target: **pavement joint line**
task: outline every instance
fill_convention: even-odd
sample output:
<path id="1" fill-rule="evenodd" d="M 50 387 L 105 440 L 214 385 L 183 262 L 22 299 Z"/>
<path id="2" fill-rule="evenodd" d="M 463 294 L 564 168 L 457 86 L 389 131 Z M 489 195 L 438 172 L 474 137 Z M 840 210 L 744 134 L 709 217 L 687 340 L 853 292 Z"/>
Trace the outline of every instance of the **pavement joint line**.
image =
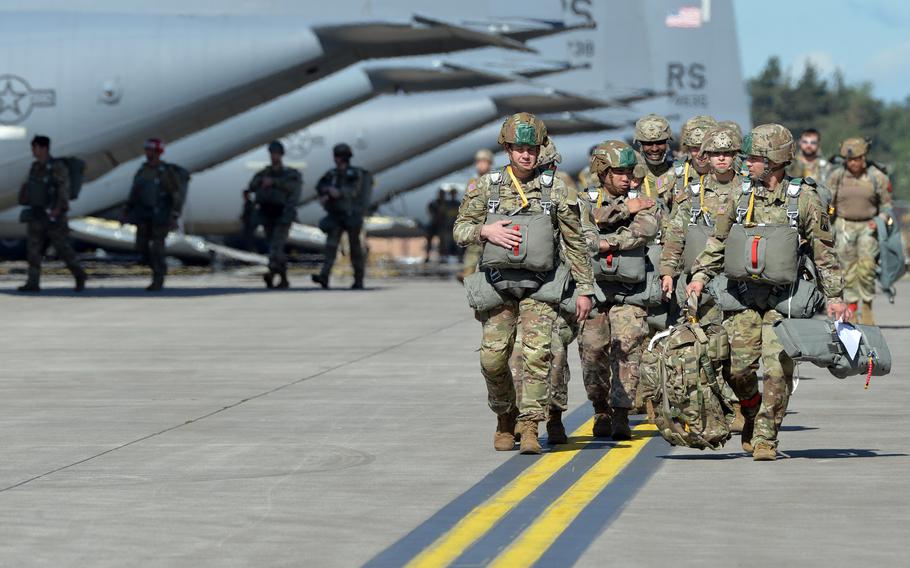
<path id="1" fill-rule="evenodd" d="M 570 435 L 570 437 L 588 437 L 592 440 L 567 444 L 558 450 L 545 453 L 531 466 L 525 470 L 487 500 L 473 509 L 453 527 L 406 564 L 407 568 L 434 568 L 451 564 L 473 544 L 480 539 L 521 502 L 575 457 L 587 445 L 592 441 L 593 417 Z"/>
<path id="2" fill-rule="evenodd" d="M 447 324 L 368 353 L 295 380 L 272 388 L 242 399 L 223 407 L 202 415 L 124 443 L 71 463 L 47 471 L 5 487 L 0 488 L 0 493 L 12 490 L 49 476 L 85 463 L 109 454 L 204 420 L 237 407 L 245 403 L 262 398 L 296 385 L 322 376 L 349 365 L 357 363 L 385 353 L 413 342 L 447 330 L 469 319 L 461 318 Z"/>
<path id="3" fill-rule="evenodd" d="M 507 568 L 533 566 L 580 514 L 642 450 L 646 444 L 653 439 L 653 435 L 639 435 L 656 432 L 656 427 L 650 424 L 643 424 L 633 429 L 634 435 L 627 445 L 615 447 L 610 450 L 542 513 L 511 545 L 490 564 L 490 568 Z"/>

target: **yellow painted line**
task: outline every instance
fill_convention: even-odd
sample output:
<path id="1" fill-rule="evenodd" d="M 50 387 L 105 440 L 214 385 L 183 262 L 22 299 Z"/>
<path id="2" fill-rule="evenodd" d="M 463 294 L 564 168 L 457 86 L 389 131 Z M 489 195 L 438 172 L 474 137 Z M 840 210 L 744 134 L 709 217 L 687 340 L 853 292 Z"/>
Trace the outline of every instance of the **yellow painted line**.
<path id="1" fill-rule="evenodd" d="M 647 432 L 656 431 L 656 426 L 649 424 L 641 424 L 633 430 L 633 439 L 610 450 L 576 482 L 544 511 L 538 519 L 521 534 L 489 567 L 494 568 L 533 566 L 583 510 L 636 456 L 651 439 L 649 435 L 641 436 Z"/>
<path id="2" fill-rule="evenodd" d="M 474 543 L 481 538 L 522 501 L 576 456 L 589 441 L 572 443 L 558 447 L 558 451 L 546 453 L 536 462 L 486 501 L 472 510 L 453 527 L 407 564 L 407 568 L 435 568 L 447 566 L 461 555 Z M 593 436 L 593 417 L 572 433 L 570 437 Z"/>

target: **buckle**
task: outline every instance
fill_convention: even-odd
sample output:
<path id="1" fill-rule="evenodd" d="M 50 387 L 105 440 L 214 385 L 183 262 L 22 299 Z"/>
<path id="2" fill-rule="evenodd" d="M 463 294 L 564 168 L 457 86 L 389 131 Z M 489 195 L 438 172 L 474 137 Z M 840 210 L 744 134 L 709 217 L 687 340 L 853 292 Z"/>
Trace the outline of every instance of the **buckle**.
<path id="1" fill-rule="evenodd" d="M 496 268 L 488 270 L 488 274 L 490 278 L 491 283 L 495 284 L 503 279 L 500 271 Z"/>
<path id="2" fill-rule="evenodd" d="M 545 201 L 541 201 L 540 204 L 542 208 L 544 213 L 548 215 L 551 213 L 552 204 L 553 203 L 549 201 L 543 202 Z"/>
<path id="3" fill-rule="evenodd" d="M 495 200 L 492 199 L 488 201 L 488 212 L 491 213 L 495 213 L 501 201 L 497 199 Z"/>

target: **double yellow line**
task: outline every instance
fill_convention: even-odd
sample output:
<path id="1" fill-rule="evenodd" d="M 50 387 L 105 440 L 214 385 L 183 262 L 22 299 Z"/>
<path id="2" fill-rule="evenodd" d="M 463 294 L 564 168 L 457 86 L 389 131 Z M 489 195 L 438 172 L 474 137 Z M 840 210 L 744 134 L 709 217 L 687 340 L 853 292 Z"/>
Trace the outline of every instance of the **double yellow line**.
<path id="1" fill-rule="evenodd" d="M 644 424 L 633 429 L 633 439 L 611 449 L 540 515 L 493 563 L 494 567 L 532 566 L 584 509 L 641 450 L 650 439 L 647 433 L 656 429 L 651 424 Z M 520 503 L 575 457 L 591 441 L 582 441 L 559 447 L 559 451 L 549 452 L 486 501 L 471 511 L 453 527 L 407 564 L 407 568 L 434 568 L 448 566 L 488 532 Z M 571 438 L 585 437 L 593 439 L 593 418 L 571 434 Z"/>

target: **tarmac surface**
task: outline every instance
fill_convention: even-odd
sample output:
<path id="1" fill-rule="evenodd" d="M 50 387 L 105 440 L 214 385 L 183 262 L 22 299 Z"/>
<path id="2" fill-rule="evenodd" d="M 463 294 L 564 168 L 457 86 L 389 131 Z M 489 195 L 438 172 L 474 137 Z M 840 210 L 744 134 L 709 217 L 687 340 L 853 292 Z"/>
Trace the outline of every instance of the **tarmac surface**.
<path id="1" fill-rule="evenodd" d="M 267 291 L 252 276 L 222 275 L 171 278 L 163 294 L 145 293 L 146 279 L 94 280 L 78 298 L 65 278 L 46 279 L 38 297 L 14 293 L 14 282 L 0 282 L 0 566 L 411 566 L 717 566 L 896 566 L 907 560 L 910 519 L 910 380 L 910 282 L 902 282 L 895 307 L 880 298 L 876 306 L 894 357 L 893 373 L 863 389 L 864 376 L 841 380 L 805 363 L 781 436 L 781 459 L 756 464 L 739 449 L 738 437 L 716 452 L 672 448 L 641 423 L 633 440 L 620 444 L 592 440 L 576 349 L 572 347 L 569 426 L 572 442 L 538 457 L 491 450 L 495 418 L 487 407 L 477 354 L 480 330 L 457 282 L 425 280 L 375 280 L 368 291 L 318 290 L 298 275 L 289 291 Z"/>

